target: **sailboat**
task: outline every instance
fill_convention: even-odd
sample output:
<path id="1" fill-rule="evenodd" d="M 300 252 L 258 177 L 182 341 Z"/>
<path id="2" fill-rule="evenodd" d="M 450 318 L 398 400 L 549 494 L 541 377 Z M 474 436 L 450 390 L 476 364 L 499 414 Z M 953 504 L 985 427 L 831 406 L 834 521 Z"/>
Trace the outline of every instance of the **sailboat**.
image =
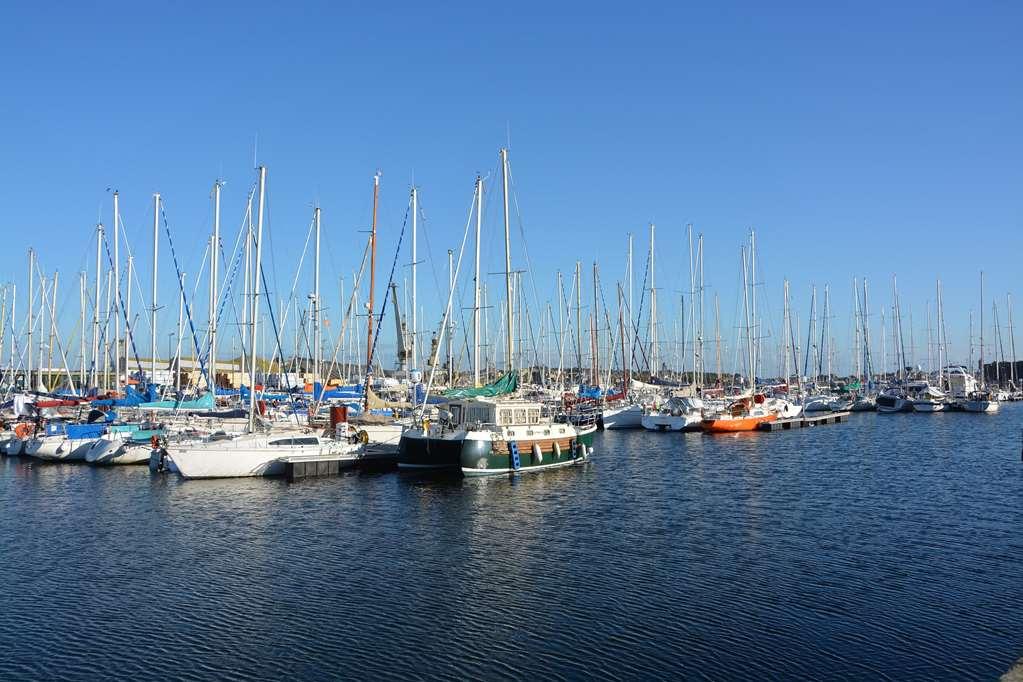
<path id="1" fill-rule="evenodd" d="M 959 401 L 958 405 L 962 411 L 980 413 L 993 413 L 999 410 L 999 401 L 994 392 L 988 389 L 986 381 L 986 371 L 984 361 L 984 320 L 983 316 L 984 310 L 983 296 L 984 284 L 984 273 L 981 271 L 980 286 L 980 377 L 979 388 L 968 393 L 965 398 Z"/>
<path id="2" fill-rule="evenodd" d="M 249 390 L 249 419 L 247 432 L 237 435 L 217 433 L 198 440 L 181 442 L 170 447 L 166 454 L 172 468 L 184 478 L 212 478 L 280 475 L 284 473 L 288 462 L 323 459 L 356 461 L 363 446 L 344 439 L 327 438 L 321 431 L 298 425 L 282 428 L 257 417 L 256 390 Z M 266 168 L 261 166 L 259 170 L 259 195 L 255 241 L 255 266 L 250 281 L 252 285 L 251 314 L 249 318 L 251 378 L 255 380 L 258 365 L 257 344 L 258 340 L 259 302 L 262 278 L 261 261 L 262 257 L 266 175 Z"/>
<path id="3" fill-rule="evenodd" d="M 425 419 L 403 433 L 399 444 L 398 463 L 400 469 L 460 472 L 464 476 L 503 474 L 558 468 L 585 462 L 590 456 L 596 424 L 580 426 L 558 420 L 557 415 L 543 403 L 517 397 L 518 377 L 514 365 L 514 308 L 511 289 L 511 262 L 507 149 L 500 150 L 502 169 L 505 249 L 505 289 L 506 296 L 505 353 L 506 373 L 496 382 L 482 387 L 450 392 L 437 421 Z M 451 312 L 451 290 L 441 330 L 442 338 Z"/>
<path id="4" fill-rule="evenodd" d="M 743 305 L 746 322 L 746 347 L 747 373 L 749 377 L 750 385 L 748 392 L 734 398 L 726 406 L 723 411 L 705 416 L 702 421 L 703 431 L 711 433 L 751 431 L 758 429 L 761 424 L 777 420 L 779 416 L 786 417 L 795 416 L 801 412 L 801 408 L 784 399 L 768 397 L 762 393 L 756 393 L 757 345 L 755 341 L 756 309 L 755 286 L 755 236 L 751 231 L 750 256 L 748 264 L 745 245 L 741 252 L 743 287 Z"/>

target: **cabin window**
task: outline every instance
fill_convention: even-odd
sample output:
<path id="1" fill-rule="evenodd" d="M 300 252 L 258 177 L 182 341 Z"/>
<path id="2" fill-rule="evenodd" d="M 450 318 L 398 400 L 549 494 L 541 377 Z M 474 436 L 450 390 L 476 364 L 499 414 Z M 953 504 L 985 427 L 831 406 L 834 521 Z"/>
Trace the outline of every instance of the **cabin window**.
<path id="1" fill-rule="evenodd" d="M 539 424 L 539 409 L 529 409 L 529 424 Z"/>
<path id="2" fill-rule="evenodd" d="M 515 409 L 515 424 L 526 424 L 526 409 Z"/>
<path id="3" fill-rule="evenodd" d="M 298 438 L 288 438 L 271 441 L 267 444 L 273 446 L 304 445 L 318 445 L 319 443 L 317 437 L 300 437 Z"/>
<path id="4" fill-rule="evenodd" d="M 508 425 L 513 423 L 511 410 L 500 410 L 500 425 Z"/>

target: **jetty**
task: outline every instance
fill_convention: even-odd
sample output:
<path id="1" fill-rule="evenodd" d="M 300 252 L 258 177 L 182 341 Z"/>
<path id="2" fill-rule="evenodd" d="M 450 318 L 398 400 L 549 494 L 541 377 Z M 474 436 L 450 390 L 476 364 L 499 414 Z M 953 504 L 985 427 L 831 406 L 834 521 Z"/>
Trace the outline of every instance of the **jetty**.
<path id="1" fill-rule="evenodd" d="M 803 428 L 843 422 L 848 420 L 851 414 L 848 410 L 839 412 L 832 412 L 819 415 L 809 416 L 802 415 L 794 418 L 780 419 L 773 421 L 762 423 L 758 425 L 759 430 L 770 432 Z"/>

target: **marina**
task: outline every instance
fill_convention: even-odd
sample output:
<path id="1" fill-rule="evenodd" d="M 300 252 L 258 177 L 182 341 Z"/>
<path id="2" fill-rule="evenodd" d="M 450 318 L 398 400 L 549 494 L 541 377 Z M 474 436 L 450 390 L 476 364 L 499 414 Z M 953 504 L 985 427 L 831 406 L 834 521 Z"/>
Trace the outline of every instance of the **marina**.
<path id="1" fill-rule="evenodd" d="M 113 3 L 5 6 L 0 181 L 0 681 L 509 680 L 994 680 L 1023 682 L 1023 361 L 1015 345 L 1022 236 L 1023 4 L 866 5 L 718 3 L 333 4 Z"/>

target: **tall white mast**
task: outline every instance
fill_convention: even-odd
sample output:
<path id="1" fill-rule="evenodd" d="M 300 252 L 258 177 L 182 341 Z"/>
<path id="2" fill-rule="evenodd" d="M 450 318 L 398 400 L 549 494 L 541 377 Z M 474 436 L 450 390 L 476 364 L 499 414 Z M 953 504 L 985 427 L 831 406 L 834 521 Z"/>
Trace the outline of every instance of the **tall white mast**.
<path id="1" fill-rule="evenodd" d="M 628 373 L 631 378 L 634 367 L 633 363 L 634 357 L 634 334 L 633 317 L 634 313 L 633 304 L 633 235 L 630 231 L 628 235 L 628 259 L 627 263 L 628 277 L 628 333 L 627 331 L 629 357 L 624 361 L 627 363 Z M 626 386 L 624 390 L 628 391 L 631 386 Z"/>
<path id="2" fill-rule="evenodd" d="M 452 386 L 454 379 L 454 328 L 453 316 L 449 316 L 447 339 L 447 356 L 448 378 L 448 386 Z M 448 248 L 449 290 L 449 300 L 453 300 L 454 294 L 454 271 L 453 250 Z"/>
<path id="3" fill-rule="evenodd" d="M 255 406 L 257 358 L 258 319 L 261 271 L 262 237 L 264 214 L 266 172 L 265 166 L 259 166 L 259 180 L 257 222 L 255 245 L 255 261 L 252 276 L 252 293 L 250 321 L 251 326 L 250 351 L 251 360 L 250 364 L 249 389 L 249 432 L 253 431 L 255 424 Z"/>
<path id="4" fill-rule="evenodd" d="M 746 324 L 747 350 L 747 369 L 749 376 L 751 392 L 755 392 L 754 357 L 752 327 L 752 321 L 750 309 L 750 289 L 748 279 L 749 270 L 747 262 L 747 258 L 745 245 L 741 249 L 743 285 L 743 301 L 744 313 Z"/>
<path id="5" fill-rule="evenodd" d="M 126 319 L 124 352 L 125 372 L 126 382 L 130 374 L 129 355 L 133 337 L 133 324 L 131 316 L 132 284 L 134 273 L 133 263 L 134 259 L 130 252 L 127 259 L 126 287 L 127 293 L 125 299 L 125 317 Z"/>
<path id="6" fill-rule="evenodd" d="M 695 293 L 695 271 L 692 230 L 692 224 L 687 224 L 687 232 L 689 251 L 690 306 L 689 324 L 688 327 L 692 334 L 693 341 L 692 346 L 692 384 L 696 384 L 697 365 L 696 328 L 696 311 L 694 303 L 696 298 Z M 683 331 L 683 353 L 686 333 Z M 685 319 L 682 324 L 685 325 Z"/>
<path id="7" fill-rule="evenodd" d="M 582 383 L 582 364 L 581 325 L 581 261 L 577 261 L 575 273 L 575 282 L 574 284 L 576 295 L 576 356 L 577 370 L 579 383 Z"/>
<path id="8" fill-rule="evenodd" d="M 656 299 L 654 250 L 655 238 L 655 227 L 652 222 L 650 225 L 650 249 L 649 253 L 650 275 L 650 320 L 649 331 L 650 353 L 649 359 L 650 369 L 650 377 L 653 378 L 657 372 L 657 347 L 656 318 L 657 312 Z"/>
<path id="9" fill-rule="evenodd" d="M 1011 358 L 1010 371 L 1010 379 L 1012 390 L 1016 390 L 1016 357 L 1014 341 L 1014 336 L 1012 314 L 1012 299 L 1011 294 L 1007 294 L 1007 304 L 1009 333 Z"/>
<path id="10" fill-rule="evenodd" d="M 980 273 L 980 337 L 979 356 L 980 360 L 981 388 L 986 388 L 986 373 L 984 365 L 984 274 L 982 270 Z"/>
<path id="11" fill-rule="evenodd" d="M 105 299 L 101 352 L 102 364 L 101 381 L 100 388 L 105 392 L 109 386 L 109 362 L 110 358 L 109 347 L 109 336 L 110 316 L 112 308 L 111 301 L 113 289 L 113 272 L 109 268 L 106 272 L 106 301 Z M 56 274 L 55 272 L 54 284 L 56 285 Z M 48 362 L 47 365 L 49 369 L 51 362 Z M 53 315 L 51 311 L 51 322 Z"/>
<path id="12" fill-rule="evenodd" d="M 507 304 L 506 309 L 506 371 L 512 371 L 514 367 L 513 314 L 511 261 L 510 230 L 508 174 L 508 150 L 501 148 L 500 153 L 502 168 L 503 199 L 504 234 L 505 238 L 505 290 Z"/>
<path id="13" fill-rule="evenodd" d="M 411 189 L 412 222 L 411 249 L 411 323 L 410 345 L 411 359 L 410 368 L 418 370 L 417 319 L 417 237 L 418 195 L 417 189 L 414 185 Z M 476 308 L 478 309 L 479 245 L 478 247 L 479 231 L 477 227 L 477 269 Z M 478 310 L 476 314 L 476 342 L 478 346 Z M 478 351 L 474 365 L 478 364 Z M 478 368 L 476 375 L 478 386 Z"/>
<path id="14" fill-rule="evenodd" d="M 33 367 L 33 333 L 34 321 L 33 317 L 34 299 L 35 255 L 34 250 L 30 248 L 28 254 L 29 258 L 28 271 L 28 296 L 27 319 L 27 344 L 26 361 L 27 365 L 26 370 L 26 386 L 29 391 L 34 390 L 35 386 L 32 375 Z M 14 347 L 12 343 L 12 353 Z"/>
<path id="15" fill-rule="evenodd" d="M 80 362 L 79 391 L 83 396 L 87 383 L 87 374 L 86 351 L 85 347 L 86 329 L 87 297 L 86 293 L 87 287 L 87 273 L 81 270 L 80 275 L 80 336 L 79 340 L 80 354 Z"/>
<path id="16" fill-rule="evenodd" d="M 314 211 L 315 231 L 315 251 L 314 284 L 313 317 L 314 351 L 314 381 L 323 381 L 321 374 L 321 338 L 320 315 L 320 254 L 321 232 L 321 209 L 317 206 Z"/>
<path id="17" fill-rule="evenodd" d="M 119 196 L 116 189 L 113 194 L 113 263 L 114 297 L 113 309 L 114 323 L 114 342 L 113 349 L 114 371 L 114 387 L 117 388 L 120 376 L 118 364 L 120 355 L 121 330 L 120 321 L 120 308 L 119 249 Z"/>
<path id="18" fill-rule="evenodd" d="M 99 309 L 101 293 L 101 277 L 102 273 L 101 258 L 102 245 L 104 229 L 102 224 L 98 224 L 96 230 L 97 239 L 95 263 L 95 276 L 93 318 L 92 356 L 91 386 L 99 388 Z"/>
<path id="19" fill-rule="evenodd" d="M 751 385 L 755 391 L 755 384 L 759 361 L 759 335 L 757 331 L 756 283 L 756 264 L 755 231 L 751 229 L 750 234 L 750 314 L 751 327 L 750 330 L 752 347 L 751 366 L 752 372 L 751 377 Z"/>
<path id="20" fill-rule="evenodd" d="M 207 388 L 215 393 L 217 370 L 218 294 L 220 227 L 220 215 L 221 183 L 219 179 L 214 183 L 214 222 L 211 251 L 210 290 L 210 342 L 208 376 L 209 380 Z"/>
<path id="21" fill-rule="evenodd" d="M 476 183 L 476 218 L 475 251 L 474 296 L 473 321 L 474 337 L 473 360 L 473 370 L 474 386 L 480 386 L 480 348 L 481 284 L 480 280 L 481 272 L 481 241 L 483 194 L 483 182 L 481 176 L 477 174 Z"/>
<path id="22" fill-rule="evenodd" d="M 826 339 L 827 357 L 827 378 L 829 386 L 832 378 L 832 345 L 831 326 L 830 293 L 830 285 L 825 283 L 825 309 L 824 328 L 827 335 Z"/>
<path id="23" fill-rule="evenodd" d="M 155 383 L 157 363 L 157 328 L 156 324 L 158 305 L 157 299 L 158 267 L 159 220 L 160 202 L 160 193 L 154 193 L 153 198 L 154 204 L 153 225 L 152 262 L 151 331 L 151 364 L 150 383 Z"/>
<path id="24" fill-rule="evenodd" d="M 698 237 L 698 248 L 697 252 L 698 256 L 699 282 L 699 336 L 697 340 L 699 364 L 699 378 L 698 387 L 702 390 L 705 384 L 705 350 L 704 346 L 705 332 L 705 312 L 704 261 L 703 235 L 701 232 Z"/>

